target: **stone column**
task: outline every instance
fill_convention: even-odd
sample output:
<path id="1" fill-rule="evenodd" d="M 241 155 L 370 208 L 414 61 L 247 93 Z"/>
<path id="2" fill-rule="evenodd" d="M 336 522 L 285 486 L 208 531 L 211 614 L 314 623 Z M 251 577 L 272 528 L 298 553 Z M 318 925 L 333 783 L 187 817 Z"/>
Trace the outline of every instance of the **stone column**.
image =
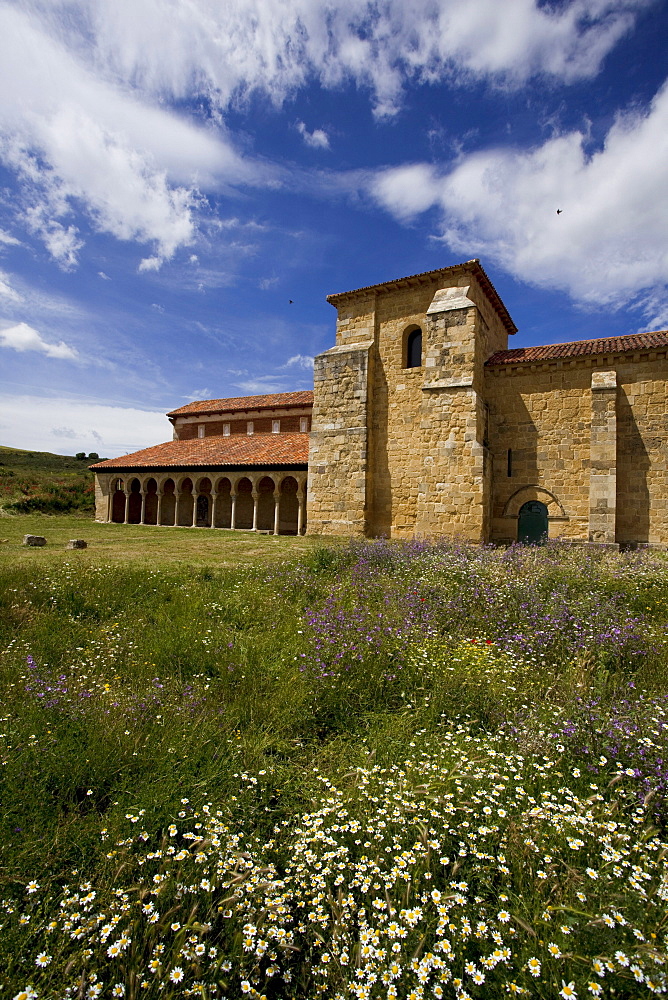
<path id="1" fill-rule="evenodd" d="M 179 501 L 181 494 L 181 492 L 175 489 L 174 492 L 175 505 L 174 506 L 174 517 L 173 526 L 178 526 L 179 510 Z"/>
<path id="2" fill-rule="evenodd" d="M 258 511 L 258 503 L 259 495 L 254 489 L 252 493 L 253 505 L 253 517 L 252 530 L 255 531 L 257 530 Z"/>
<path id="3" fill-rule="evenodd" d="M 192 494 L 193 507 L 192 512 L 192 527 L 197 527 L 197 502 L 200 494 L 193 491 Z"/>
<path id="4" fill-rule="evenodd" d="M 157 502 L 156 521 L 156 525 L 160 525 L 162 516 L 162 503 L 163 493 L 160 489 L 156 492 Z"/>
<path id="5" fill-rule="evenodd" d="M 616 371 L 593 371 L 591 384 L 592 396 L 590 462 L 589 542 L 609 544 L 615 543 L 616 489 L 616 404 L 617 384 Z"/>
<path id="6" fill-rule="evenodd" d="M 115 493 L 115 489 L 109 492 L 107 499 L 107 515 L 106 519 L 107 523 L 112 522 L 113 518 L 113 501 Z"/>
<path id="7" fill-rule="evenodd" d="M 216 526 L 217 510 L 218 492 L 211 493 L 211 522 L 210 527 L 213 528 Z"/>
<path id="8" fill-rule="evenodd" d="M 303 489 L 300 489 L 297 494 L 298 504 L 297 536 L 303 535 L 305 507 L 305 495 Z"/>
<path id="9" fill-rule="evenodd" d="M 236 526 L 236 504 L 237 496 L 236 492 L 232 491 L 230 495 L 231 501 L 231 513 L 230 528 L 235 530 Z"/>
<path id="10" fill-rule="evenodd" d="M 140 492 L 141 498 L 140 524 L 145 524 L 145 505 L 147 493 L 143 489 Z"/>
<path id="11" fill-rule="evenodd" d="M 280 494 L 278 490 L 275 490 L 274 495 L 274 522 L 273 535 L 279 535 L 280 513 Z"/>
<path id="12" fill-rule="evenodd" d="M 124 525 L 129 523 L 128 517 L 129 519 L 129 510 L 130 492 L 124 490 L 125 494 L 125 500 L 124 521 Z"/>

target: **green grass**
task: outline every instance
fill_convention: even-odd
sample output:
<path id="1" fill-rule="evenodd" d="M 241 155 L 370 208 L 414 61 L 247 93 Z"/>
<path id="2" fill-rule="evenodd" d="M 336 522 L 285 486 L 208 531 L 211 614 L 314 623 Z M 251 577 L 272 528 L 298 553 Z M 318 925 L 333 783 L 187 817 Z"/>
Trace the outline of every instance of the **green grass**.
<path id="1" fill-rule="evenodd" d="M 668 927 L 668 828 L 667 556 L 647 554 L 622 555 L 564 547 L 500 550 L 378 542 L 325 546 L 311 540 L 198 529 L 108 525 L 71 517 L 7 516 L 0 521 L 0 659 L 2 710 L 0 745 L 0 995 L 47 998 L 111 996 L 142 997 L 392 998 L 528 995 L 541 998 L 597 996 L 636 997 L 662 989 Z M 46 535 L 45 549 L 22 548 L 25 532 Z M 63 549 L 74 536 L 89 540 L 84 552 Z"/>
<path id="2" fill-rule="evenodd" d="M 23 513 L 38 512 L 65 512 L 78 511 L 89 514 L 94 510 L 94 477 L 87 467 L 93 460 L 81 459 L 44 452 L 37 452 L 5 447 L 0 447 L 0 510 Z"/>
<path id="3" fill-rule="evenodd" d="M 256 534 L 252 532 L 144 525 L 129 525 L 98 523 L 89 515 L 11 515 L 0 516 L 0 561 L 29 566 L 59 565 L 64 559 L 76 559 L 80 565 L 97 565 L 101 559 L 112 563 L 152 563 L 200 566 L 236 565 L 247 562 L 255 563 L 293 557 L 313 549 L 313 539 Z M 29 548 L 22 545 L 24 534 L 42 535 L 48 540 L 44 548 Z M 88 549 L 64 551 L 67 541 L 80 537 L 88 543 Z"/>

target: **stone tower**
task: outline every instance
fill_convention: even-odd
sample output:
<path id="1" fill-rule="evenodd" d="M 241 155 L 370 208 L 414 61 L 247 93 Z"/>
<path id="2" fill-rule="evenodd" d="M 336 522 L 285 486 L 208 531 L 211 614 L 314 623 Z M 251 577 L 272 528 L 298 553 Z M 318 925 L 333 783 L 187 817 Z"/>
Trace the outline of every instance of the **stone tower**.
<path id="1" fill-rule="evenodd" d="M 309 458 L 309 533 L 403 537 L 449 535 L 472 541 L 488 539 L 491 511 L 491 466 L 487 443 L 488 411 L 484 395 L 484 363 L 493 353 L 507 349 L 507 337 L 517 329 L 478 260 L 331 296 L 327 300 L 337 308 L 336 346 L 315 358 L 313 418 Z"/>

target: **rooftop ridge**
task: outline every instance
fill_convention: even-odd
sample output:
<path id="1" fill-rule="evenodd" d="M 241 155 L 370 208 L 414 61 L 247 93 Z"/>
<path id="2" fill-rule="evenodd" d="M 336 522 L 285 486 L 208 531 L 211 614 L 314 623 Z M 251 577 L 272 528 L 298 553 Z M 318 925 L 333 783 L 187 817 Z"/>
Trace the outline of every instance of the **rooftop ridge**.
<path id="1" fill-rule="evenodd" d="M 265 433 L 251 435 L 214 436 L 181 440 L 173 440 L 136 451 L 127 455 L 93 464 L 90 468 L 101 472 L 115 469 L 166 468 L 208 468 L 215 467 L 263 465 L 307 465 L 309 434 L 296 431 L 278 434 Z"/>
<path id="2" fill-rule="evenodd" d="M 168 417 L 199 413 L 228 412 L 286 407 L 308 406 L 313 404 L 313 390 L 299 390 L 293 392 L 266 394 L 223 398 L 210 400 L 197 400 L 168 412 Z"/>
<path id="3" fill-rule="evenodd" d="M 668 330 L 600 338 L 531 347 L 509 349 L 494 353 L 486 362 L 486 366 L 491 367 L 499 365 L 529 363 L 563 358 L 622 353 L 668 347 Z"/>
<path id="4" fill-rule="evenodd" d="M 477 258 L 473 259 L 460 263 L 370 285 L 347 291 L 327 295 L 326 300 L 333 306 L 337 300 L 360 293 L 389 288 L 408 282 L 420 283 L 420 280 L 437 275 L 446 274 L 461 269 L 473 271 L 490 298 L 494 303 L 501 315 L 505 327 L 509 334 L 517 333 L 517 328 L 494 285 Z"/>

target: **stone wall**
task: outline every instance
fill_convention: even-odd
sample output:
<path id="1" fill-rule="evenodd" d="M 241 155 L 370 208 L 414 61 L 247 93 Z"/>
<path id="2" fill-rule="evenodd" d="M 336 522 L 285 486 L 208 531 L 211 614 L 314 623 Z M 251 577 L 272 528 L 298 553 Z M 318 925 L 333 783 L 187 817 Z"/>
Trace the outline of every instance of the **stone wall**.
<path id="1" fill-rule="evenodd" d="M 668 542 L 668 361 L 666 354 L 644 353 L 640 355 L 617 360 L 617 494 L 616 527 L 617 540 L 624 544 L 635 543 L 666 546 Z"/>
<path id="2" fill-rule="evenodd" d="M 369 531 L 367 502 L 368 484 L 368 437 L 367 410 L 369 386 L 373 366 L 372 341 L 338 346 L 316 357 L 314 367 L 314 402 L 309 452 L 308 503 L 309 534 L 366 535 Z"/>
<path id="3" fill-rule="evenodd" d="M 522 503 L 537 499 L 549 506 L 549 536 L 587 540 L 589 528 L 591 389 L 591 366 L 576 362 L 558 364 L 535 366 L 507 366 L 487 370 L 486 393 L 489 405 L 489 445 L 493 455 L 491 541 L 514 542 L 517 537 L 517 514 Z"/>
<path id="4" fill-rule="evenodd" d="M 353 531 L 398 537 L 451 535 L 474 541 L 486 539 L 489 531 L 489 481 L 491 470 L 486 444 L 488 418 L 486 400 L 482 397 L 484 361 L 489 354 L 507 347 L 507 332 L 496 310 L 466 265 L 368 291 L 338 297 L 337 347 L 316 359 L 314 414 L 310 456 L 309 531 L 347 534 Z M 406 368 L 406 334 L 417 326 L 423 331 L 422 367 Z M 362 405 L 364 376 L 368 383 L 364 409 Z M 361 365 L 356 378 L 350 368 Z M 354 480 L 356 496 L 349 494 Z"/>
<path id="5" fill-rule="evenodd" d="M 668 545 L 668 361 L 665 356 L 645 352 L 645 357 L 603 356 L 578 358 L 533 365 L 508 365 L 487 369 L 486 380 L 490 419 L 489 443 L 493 458 L 491 540 L 502 542 L 516 541 L 518 508 L 527 500 L 540 500 L 548 506 L 549 536 L 585 542 Z M 511 455 L 509 476 L 508 451 Z"/>

